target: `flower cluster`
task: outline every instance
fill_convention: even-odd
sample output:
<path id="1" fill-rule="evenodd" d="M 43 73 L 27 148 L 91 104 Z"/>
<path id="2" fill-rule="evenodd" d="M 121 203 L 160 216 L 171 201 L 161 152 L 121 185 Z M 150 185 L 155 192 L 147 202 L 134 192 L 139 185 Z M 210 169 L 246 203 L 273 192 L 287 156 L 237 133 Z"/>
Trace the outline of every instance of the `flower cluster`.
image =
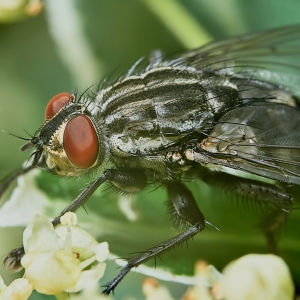
<path id="1" fill-rule="evenodd" d="M 92 290 L 90 285 L 94 286 L 103 275 L 106 266 L 104 262 L 109 254 L 108 248 L 108 244 L 105 242 L 99 244 L 90 234 L 77 226 L 77 216 L 73 213 L 66 213 L 61 219 L 61 224 L 54 229 L 50 221 L 45 217 L 36 215 L 33 220 L 26 228 L 23 234 L 23 241 L 25 254 L 21 261 L 21 263 L 25 270 L 24 278 L 20 278 L 12 282 L 8 287 L 1 280 L 0 285 L 0 299 L 6 299 L 27 300 L 33 290 L 43 294 L 54 295 L 60 299 L 69 299 L 69 294 L 81 291 L 85 289 Z"/>
<path id="2" fill-rule="evenodd" d="M 197 262 L 195 268 L 194 285 L 189 288 L 186 293 L 182 296 L 181 300 L 250 300 L 254 299 L 269 300 L 290 300 L 294 299 L 294 287 L 291 275 L 287 266 L 283 260 L 279 257 L 271 254 L 266 255 L 250 254 L 242 257 L 228 264 L 224 269 L 222 274 L 215 269 L 213 265 L 208 265 L 203 261 Z M 146 300 L 152 300 L 156 299 L 167 300 L 174 300 L 167 288 L 158 284 L 155 279 L 145 279 L 143 286 L 143 290 Z"/>
<path id="3" fill-rule="evenodd" d="M 7 287 L 0 276 L 0 300 L 27 300 L 34 289 L 41 294 L 55 295 L 58 300 L 70 299 L 77 300 L 103 300 L 108 298 L 100 293 L 98 283 L 104 272 L 106 266 L 104 262 L 109 254 L 107 242 L 99 243 L 88 233 L 77 226 L 77 216 L 73 213 L 66 213 L 61 219 L 61 224 L 54 229 L 50 221 L 45 217 L 36 215 L 31 223 L 26 228 L 23 235 L 23 241 L 25 253 L 21 263 L 25 270 L 24 277 L 15 280 Z M 194 283 L 181 298 L 181 300 L 238 300 L 257 299 L 280 300 L 292 300 L 294 296 L 294 285 L 288 268 L 284 261 L 279 257 L 271 254 L 267 255 L 250 254 L 242 257 L 226 266 L 221 274 L 215 267 L 199 260 L 195 266 Z M 146 279 L 142 287 L 146 300 L 160 299 L 165 300 L 174 300 L 170 291 L 165 287 L 161 285 L 154 279 Z"/>

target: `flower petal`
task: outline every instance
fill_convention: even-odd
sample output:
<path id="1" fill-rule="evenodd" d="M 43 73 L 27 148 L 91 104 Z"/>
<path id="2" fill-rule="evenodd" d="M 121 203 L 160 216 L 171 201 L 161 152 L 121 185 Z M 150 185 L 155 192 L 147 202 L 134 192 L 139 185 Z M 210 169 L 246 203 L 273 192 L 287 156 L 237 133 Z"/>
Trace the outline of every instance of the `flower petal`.
<path id="1" fill-rule="evenodd" d="M 66 292 L 77 292 L 83 289 L 89 285 L 89 283 L 94 282 L 98 282 L 101 277 L 103 276 L 106 266 L 106 264 L 104 263 L 99 263 L 98 265 L 94 266 L 89 270 L 86 270 L 81 273 L 79 278 L 75 285 L 73 287 L 66 289 Z"/>
<path id="2" fill-rule="evenodd" d="M 75 285 L 75 284 L 79 277 L 82 270 L 79 265 L 79 261 L 70 251 L 69 253 L 63 250 L 55 250 L 53 251 L 37 251 L 28 253 L 23 257 L 21 262 L 25 269 L 26 278 L 31 282 L 33 286 L 38 292 L 46 294 L 58 294 Z"/>
<path id="3" fill-rule="evenodd" d="M 27 300 L 31 294 L 33 289 L 32 285 L 29 282 L 26 278 L 19 278 L 15 280 L 0 294 L 0 296 L 1 300 Z"/>
<path id="4" fill-rule="evenodd" d="M 96 255 L 96 260 L 100 262 L 104 262 L 108 257 L 109 253 L 108 243 L 107 242 L 103 242 L 95 246 L 94 250 Z"/>
<path id="5" fill-rule="evenodd" d="M 94 251 L 95 246 L 99 244 L 98 243 L 89 233 L 77 226 L 69 226 L 69 227 L 71 231 L 72 240 L 71 241 L 71 245 L 72 251 L 80 254 L 79 260 L 81 261 L 85 260 L 89 258 L 95 254 Z M 55 229 L 56 234 L 63 240 L 67 240 L 66 239 L 68 232 L 68 226 L 58 225 Z"/>
<path id="6" fill-rule="evenodd" d="M 57 249 L 60 249 L 62 246 L 62 242 L 59 237 L 55 232 L 52 224 L 45 216 L 35 215 L 33 221 L 28 225 L 24 231 L 23 236 L 23 241 L 25 252 L 26 253 L 37 250 L 42 251 Z"/>
<path id="7" fill-rule="evenodd" d="M 232 300 L 249 299 L 287 300 L 293 299 L 294 293 L 294 285 L 288 268 L 284 261 L 279 257 L 271 254 L 265 255 L 252 254 L 244 256 L 237 260 L 230 263 L 223 271 L 224 275 L 220 283 L 220 286 L 224 294 L 224 298 Z"/>

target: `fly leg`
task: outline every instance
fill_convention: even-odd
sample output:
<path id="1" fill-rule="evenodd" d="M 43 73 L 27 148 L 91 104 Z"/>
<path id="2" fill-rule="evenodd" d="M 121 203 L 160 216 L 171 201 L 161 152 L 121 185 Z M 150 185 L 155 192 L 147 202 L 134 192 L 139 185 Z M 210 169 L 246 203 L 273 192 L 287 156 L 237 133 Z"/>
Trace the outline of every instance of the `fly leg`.
<path id="1" fill-rule="evenodd" d="M 111 182 L 116 186 L 128 192 L 134 192 L 139 190 L 143 188 L 146 184 L 146 176 L 142 173 L 136 170 L 118 171 L 120 170 L 106 170 L 101 176 L 96 179 L 78 195 L 76 199 L 65 208 L 58 217 L 55 218 L 52 222 L 53 226 L 59 225 L 60 221 L 60 217 L 69 212 L 74 212 L 80 207 L 85 204 L 90 197 L 96 190 L 100 185 L 107 181 Z M 21 260 L 25 253 L 23 245 L 22 247 L 13 250 L 4 257 L 3 263 L 8 270 L 12 272 L 18 272 L 23 268 L 21 264 Z"/>
<path id="2" fill-rule="evenodd" d="M 33 169 L 35 168 L 42 167 L 42 169 L 45 165 L 44 157 L 41 157 L 41 152 L 40 154 L 37 152 L 35 152 L 31 155 L 30 159 L 35 153 L 36 154 L 33 159 L 32 161 L 29 159 L 26 165 L 26 167 L 15 171 L 2 180 L 1 179 L 0 188 L 0 199 L 13 181 L 17 179 L 18 177 L 27 173 Z M 20 149 L 25 152 L 27 143 Z M 23 150 L 21 149 L 24 148 Z"/>
<path id="3" fill-rule="evenodd" d="M 35 168 L 36 168 L 36 166 L 30 165 L 30 166 L 17 170 L 16 171 L 5 178 L 3 179 L 0 185 L 0 199 L 2 196 L 8 188 L 12 182 L 20 176 L 25 174 Z"/>
<path id="4" fill-rule="evenodd" d="M 76 199 L 61 212 L 60 216 L 56 217 L 51 223 L 55 226 L 60 223 L 60 217 L 64 215 L 65 213 L 70 212 L 74 212 L 80 207 L 85 204 L 90 197 L 96 190 L 100 185 L 107 181 L 109 181 L 115 185 L 116 187 L 125 192 L 131 193 L 139 191 L 145 187 L 147 182 L 146 181 L 146 177 L 141 171 L 132 169 L 133 170 L 120 171 L 122 170 L 115 170 L 106 170 L 101 176 L 96 179 L 85 189 L 83 191 L 80 195 L 78 195 Z"/>
<path id="5" fill-rule="evenodd" d="M 189 226 L 187 230 L 172 238 L 159 244 L 128 260 L 127 264 L 122 269 L 116 277 L 105 286 L 104 294 L 108 294 L 116 288 L 116 287 L 125 276 L 132 268 L 136 267 L 150 259 L 188 240 L 204 229 L 206 222 L 203 215 L 199 209 L 191 192 L 182 184 L 176 181 L 166 183 L 166 185 L 173 212 L 176 218 Z"/>
<path id="6" fill-rule="evenodd" d="M 249 203 L 247 204 L 254 205 L 265 206 L 266 210 L 266 214 L 259 225 L 260 230 L 263 232 L 266 238 L 269 251 L 273 253 L 277 253 L 277 243 L 278 231 L 285 223 L 293 205 L 293 197 L 288 191 L 288 189 L 283 186 L 272 184 L 250 179 L 239 177 L 225 173 L 213 172 L 206 172 L 203 177 L 202 180 L 211 185 L 214 185 L 233 193 L 240 199 Z"/>
<path id="7" fill-rule="evenodd" d="M 269 211 L 263 219 L 259 224 L 259 227 L 264 234 L 266 238 L 268 249 L 270 253 L 277 254 L 278 256 L 278 237 L 279 231 L 286 223 L 288 216 L 290 212 L 289 210 L 283 210 L 279 208 L 273 208 L 273 210 Z"/>

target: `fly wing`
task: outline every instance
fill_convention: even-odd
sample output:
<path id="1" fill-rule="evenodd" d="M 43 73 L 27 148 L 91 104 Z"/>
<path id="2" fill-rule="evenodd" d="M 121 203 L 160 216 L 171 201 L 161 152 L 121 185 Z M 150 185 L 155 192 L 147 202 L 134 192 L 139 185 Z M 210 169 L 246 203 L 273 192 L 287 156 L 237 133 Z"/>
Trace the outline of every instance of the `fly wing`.
<path id="1" fill-rule="evenodd" d="M 184 65 L 205 71 L 212 71 L 218 74 L 237 76 L 244 78 L 255 79 L 281 86 L 295 95 L 300 95 L 300 24 L 288 27 L 260 32 L 252 34 L 210 43 L 195 50 L 189 51 L 167 61 L 171 65 Z"/>
<path id="2" fill-rule="evenodd" d="M 283 182 L 300 185 L 300 111 L 295 102 L 300 94 L 300 24 L 287 27 L 261 32 L 211 43 L 200 48 L 187 52 L 168 61 L 171 66 L 182 65 L 193 68 L 203 72 L 227 76 L 232 80 L 242 78 L 246 81 L 237 81 L 241 95 L 241 104 L 225 113 L 212 127 L 207 138 L 200 143 L 198 150 L 195 154 L 194 159 L 203 164 L 221 165 L 255 174 Z M 283 100 L 286 96 L 291 100 L 285 104 Z M 248 101 L 242 102 L 243 96 Z M 248 88 L 249 92 L 243 92 Z M 256 85 L 256 89 L 251 88 Z"/>
<path id="3" fill-rule="evenodd" d="M 245 171 L 251 173 L 283 182 L 300 185 L 300 113 L 299 109 L 289 106 L 281 104 L 265 103 L 261 102 L 238 108 L 231 110 L 222 117 L 206 139 L 201 143 L 200 147 L 203 151 L 203 156 L 198 158 L 202 163 L 205 156 L 206 163 L 211 163 Z"/>

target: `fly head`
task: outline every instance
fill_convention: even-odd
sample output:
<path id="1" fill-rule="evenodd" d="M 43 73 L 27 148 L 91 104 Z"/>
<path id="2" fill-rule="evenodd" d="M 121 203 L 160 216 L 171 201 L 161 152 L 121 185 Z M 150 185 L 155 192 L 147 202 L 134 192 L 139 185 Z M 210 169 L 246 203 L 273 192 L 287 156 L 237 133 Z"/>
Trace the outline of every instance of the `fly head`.
<path id="1" fill-rule="evenodd" d="M 36 150 L 33 154 L 33 165 L 37 165 L 42 156 L 49 170 L 63 176 L 77 176 L 87 172 L 100 164 L 101 160 L 99 154 L 99 148 L 100 135 L 92 115 L 84 105 L 75 101 L 75 96 L 67 93 L 61 93 L 52 98 L 49 102 L 46 108 L 46 121 L 38 131 L 36 136 L 29 140 L 21 149 L 23 152 L 35 146 Z"/>

